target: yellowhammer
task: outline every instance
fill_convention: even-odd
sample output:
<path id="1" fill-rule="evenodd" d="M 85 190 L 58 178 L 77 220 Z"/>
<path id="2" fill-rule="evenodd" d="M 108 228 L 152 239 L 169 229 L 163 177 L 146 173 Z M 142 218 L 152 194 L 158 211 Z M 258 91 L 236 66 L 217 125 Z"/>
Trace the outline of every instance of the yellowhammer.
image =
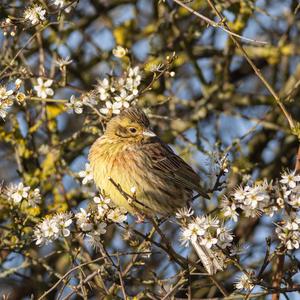
<path id="1" fill-rule="evenodd" d="M 92 145 L 89 156 L 95 183 L 100 188 L 102 193 L 110 197 L 113 202 L 118 206 L 124 207 L 128 211 L 134 214 L 142 212 L 146 215 L 160 214 L 165 215 L 174 214 L 178 208 L 186 206 L 187 202 L 192 196 L 193 190 L 205 196 L 200 187 L 200 178 L 189 165 L 173 152 L 171 148 L 159 139 L 149 128 L 150 124 L 148 119 L 144 112 L 136 107 L 132 107 L 123 111 L 117 116 L 113 118 L 108 122 L 106 132 Z M 120 185 L 121 189 L 129 195 L 135 194 L 137 201 L 130 203 L 114 185 L 111 180 Z"/>
<path id="2" fill-rule="evenodd" d="M 93 173 L 95 183 L 104 195 L 109 197 L 116 205 L 124 208 L 129 212 L 135 215 L 143 214 L 146 216 L 152 216 L 157 214 L 166 215 L 175 214 L 178 208 L 186 206 L 188 201 L 192 196 L 194 190 L 203 196 L 207 197 L 200 187 L 200 178 L 194 170 L 178 156 L 174 153 L 172 149 L 150 130 L 150 125 L 149 120 L 145 114 L 140 108 L 132 107 L 123 111 L 118 115 L 109 121 L 105 132 L 92 146 L 89 154 L 89 158 Z M 210 253 L 204 253 L 210 249 L 204 249 L 201 245 L 200 249 L 195 249 L 200 256 L 207 256 L 206 260 L 213 261 L 208 264 L 214 265 L 213 259 Z M 218 267 L 209 267 L 205 266 L 209 273 L 213 273 Z M 125 195 L 134 195 L 135 201 L 128 197 Z"/>

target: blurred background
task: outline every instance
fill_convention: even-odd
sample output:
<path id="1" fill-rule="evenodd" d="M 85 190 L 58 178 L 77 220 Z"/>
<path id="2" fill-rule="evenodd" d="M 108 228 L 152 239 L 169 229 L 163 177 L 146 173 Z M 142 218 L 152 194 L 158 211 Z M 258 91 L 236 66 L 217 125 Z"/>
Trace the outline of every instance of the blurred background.
<path id="1" fill-rule="evenodd" d="M 227 155 L 229 171 L 225 188 L 215 193 L 213 202 L 194 202 L 194 209 L 202 214 L 214 210 L 224 194 L 231 192 L 237 185 L 248 180 L 276 179 L 284 169 L 293 169 L 298 146 L 297 138 L 291 134 L 287 121 L 270 94 L 227 34 L 219 28 L 210 26 L 171 0 L 98 0 L 64 1 L 64 6 L 55 5 L 55 1 L 2 1 L 0 5 L 0 17 L 3 22 L 9 17 L 13 21 L 15 34 L 10 35 L 11 27 L 1 26 L 0 46 L 1 84 L 9 88 L 18 77 L 24 81 L 23 92 L 30 97 L 37 77 L 42 76 L 53 79 L 54 99 L 68 101 L 72 94 L 78 97 L 94 89 L 97 81 L 108 76 L 119 76 L 126 65 L 139 66 L 142 73 L 142 90 L 150 84 L 155 70 L 175 53 L 176 58 L 167 71 L 145 92 L 138 97 L 138 103 L 149 115 L 155 131 L 200 174 L 206 189 L 212 188 L 218 174 L 220 161 Z M 98 116 L 88 108 L 81 114 L 70 113 L 62 103 L 29 100 L 23 105 L 13 104 L 5 120 L 0 119 L 0 179 L 4 185 L 21 180 L 32 186 L 39 186 L 42 193 L 42 207 L 39 216 L 67 210 L 77 210 L 88 205 L 90 191 L 96 191 L 92 185 L 82 186 L 77 173 L 84 169 L 90 145 L 102 132 Z M 266 43 L 240 41 L 251 59 L 278 93 L 294 119 L 299 121 L 300 111 L 300 36 L 299 1 L 277 0 L 233 0 L 215 1 L 216 6 L 224 15 L 231 30 L 245 37 Z M 1 244 L 0 294 L 10 294 L 9 299 L 36 299 L 58 280 L 54 273 L 64 274 L 72 265 L 59 244 L 39 248 L 32 242 L 22 243 L 17 226 L 10 225 L 11 215 L 4 209 L 0 214 L 1 226 L 12 228 L 10 234 L 0 231 L 3 240 Z M 174 261 L 170 261 L 167 255 L 152 245 L 150 257 L 142 257 L 126 278 L 127 294 L 132 297 L 139 293 L 146 299 L 160 299 L 159 292 L 154 296 L 155 292 L 167 286 L 181 269 Z M 274 233 L 273 219 L 264 217 L 251 219 L 241 218 L 237 224 L 232 224 L 236 244 L 244 244 L 240 261 L 245 267 L 259 271 L 266 251 L 266 238 Z M 112 253 L 132 249 L 131 242 L 139 237 L 124 238 L 125 230 L 112 225 L 105 237 L 106 250 Z M 194 299 L 204 299 L 223 296 L 206 277 L 200 275 L 190 278 Z M 46 10 L 46 20 L 37 26 L 24 23 L 23 15 L 25 8 L 37 3 Z M 161 228 L 173 242 L 174 249 L 182 255 L 195 259 L 194 254 L 178 242 L 178 227 L 168 224 Z M 181 1 L 214 21 L 219 22 L 206 0 Z M 239 270 L 232 266 L 217 277 L 231 293 Z M 128 60 L 122 60 L 115 57 L 111 51 L 118 45 L 129 49 Z M 44 299 L 63 299 L 72 290 L 67 286 L 58 297 L 59 289 L 54 289 Z M 58 58 L 68 58 L 72 61 L 63 73 L 55 62 Z M 92 284 L 86 299 L 103 299 Z M 85 243 L 81 247 L 94 259 L 100 254 Z M 263 278 L 272 286 L 272 269 L 269 265 Z M 184 285 L 173 296 L 185 299 L 186 289 Z M 145 234 L 149 229 L 151 224 L 139 224 L 136 228 Z M 282 299 L 299 299 L 299 292 L 286 294 Z M 78 274 L 74 274 L 67 283 L 75 286 L 78 282 Z M 292 258 L 286 258 L 285 270 L 291 268 Z M 118 281 L 108 267 L 107 272 L 113 278 L 109 284 Z M 300 278 L 293 272 L 294 283 L 299 283 Z M 111 299 L 123 298 L 121 293 L 117 293 Z M 130 258 L 123 256 L 121 260 L 125 265 Z M 58 250 L 56 258 L 46 256 Z M 47 268 L 38 260 L 44 256 Z M 30 255 L 35 258 L 35 263 L 25 258 Z M 129 217 L 128 223 L 134 226 L 134 219 Z M 271 295 L 262 297 L 256 299 L 271 299 Z M 261 288 L 255 288 L 254 292 L 261 292 Z M 82 299 L 74 294 L 72 299 Z M 275 242 L 270 249 L 277 247 Z"/>

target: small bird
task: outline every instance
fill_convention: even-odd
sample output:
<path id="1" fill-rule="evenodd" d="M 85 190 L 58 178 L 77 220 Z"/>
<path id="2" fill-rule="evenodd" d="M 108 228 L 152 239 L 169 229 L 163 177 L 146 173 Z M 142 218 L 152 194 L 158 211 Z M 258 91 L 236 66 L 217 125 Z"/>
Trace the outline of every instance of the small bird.
<path id="1" fill-rule="evenodd" d="M 133 215 L 151 217 L 158 215 L 169 216 L 175 214 L 178 209 L 184 207 L 192 197 L 194 191 L 207 198 L 207 195 L 200 186 L 200 178 L 198 174 L 150 129 L 150 123 L 148 118 L 142 110 L 136 107 L 130 107 L 111 119 L 108 123 L 104 134 L 94 142 L 89 153 L 89 158 L 95 183 L 102 193 L 113 201 L 115 205 L 124 208 Z M 211 254 L 205 252 L 211 249 L 194 249 L 202 255 L 207 254 L 205 265 L 211 264 L 210 268 L 205 266 L 209 273 L 214 273 L 218 268 Z"/>

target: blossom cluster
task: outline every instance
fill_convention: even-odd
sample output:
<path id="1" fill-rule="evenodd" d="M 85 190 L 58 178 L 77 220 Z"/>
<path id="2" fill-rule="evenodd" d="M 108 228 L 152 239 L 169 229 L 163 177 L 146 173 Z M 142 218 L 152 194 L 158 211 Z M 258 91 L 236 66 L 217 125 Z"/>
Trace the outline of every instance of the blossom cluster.
<path id="1" fill-rule="evenodd" d="M 3 85 L 0 85 L 0 117 L 4 120 L 7 115 L 8 111 L 14 103 L 14 99 L 19 104 L 23 103 L 26 97 L 26 95 L 21 90 L 23 82 L 21 79 L 17 78 L 14 83 L 15 86 L 14 89 L 9 89 Z M 48 79 L 44 80 L 43 78 L 37 78 L 37 83 L 33 87 L 34 90 L 38 97 L 45 99 L 49 96 L 54 96 L 54 90 L 50 86 L 54 83 L 52 79 Z"/>
<path id="2" fill-rule="evenodd" d="M 71 224 L 73 219 L 80 233 L 84 235 L 93 246 L 97 247 L 101 241 L 100 236 L 106 233 L 106 228 L 108 223 L 119 223 L 124 222 L 127 218 L 127 212 L 121 208 L 115 207 L 110 199 L 100 194 L 99 196 L 94 196 L 91 205 L 87 208 L 81 208 L 75 214 L 71 213 L 65 213 L 66 223 L 62 223 L 62 218 L 63 214 L 56 215 L 52 218 L 47 218 L 37 225 L 34 233 L 36 244 L 41 245 L 47 244 L 61 237 L 66 237 L 70 235 L 69 227 Z M 90 183 L 93 179 L 92 171 L 90 165 L 86 162 L 85 169 L 77 173 L 82 180 L 83 185 Z M 12 196 L 19 199 L 21 197 L 27 197 L 29 187 L 24 187 L 20 185 L 18 190 L 14 189 L 13 191 L 18 194 Z"/>
<path id="3" fill-rule="evenodd" d="M 230 231 L 227 227 L 222 224 L 218 218 L 213 218 L 209 216 L 199 216 L 191 218 L 193 219 L 187 223 L 181 221 L 181 241 L 183 245 L 187 246 L 192 241 L 194 242 L 199 241 L 200 245 L 202 245 L 210 249 L 216 246 L 218 246 L 224 249 L 227 247 L 231 246 L 232 241 L 233 237 Z"/>
<path id="4" fill-rule="evenodd" d="M 13 97 L 15 97 L 19 104 L 20 103 L 24 100 L 25 96 L 24 94 L 19 92 L 22 82 L 22 80 L 18 79 L 17 78 L 14 84 L 15 84 L 15 88 L 13 89 L 9 89 L 2 85 L 0 85 L 0 117 L 4 120 L 7 115 L 9 108 L 11 108 L 14 102 L 13 101 Z"/>
<path id="5" fill-rule="evenodd" d="M 97 218 L 102 219 L 106 217 L 109 221 L 116 223 L 121 223 L 125 221 L 127 219 L 126 215 L 127 211 L 123 209 L 118 207 L 115 207 L 110 198 L 104 197 L 104 196 L 100 194 L 99 197 L 94 197 L 93 200 L 96 205 L 97 209 Z"/>
<path id="6" fill-rule="evenodd" d="M 10 108 L 13 104 L 13 102 L 10 97 L 13 93 L 13 90 L 7 90 L 6 87 L 2 86 L 0 86 L 0 116 L 3 120 L 6 117 L 8 108 Z"/>
<path id="7" fill-rule="evenodd" d="M 45 16 L 46 12 L 46 11 L 42 6 L 38 5 L 33 5 L 32 7 L 28 7 L 24 12 L 24 19 L 29 22 L 33 25 L 36 25 L 46 20 Z"/>
<path id="8" fill-rule="evenodd" d="M 85 209 L 81 208 L 79 212 L 75 214 L 76 223 L 78 227 L 81 231 L 88 239 L 89 242 L 96 247 L 99 245 L 100 241 L 100 236 L 106 233 L 106 229 L 107 225 L 105 222 L 98 221 L 100 222 L 94 222 L 96 221 L 92 213 L 86 211 Z"/>
<path id="9" fill-rule="evenodd" d="M 282 207 L 289 206 L 289 214 L 286 214 L 283 220 L 280 224 L 276 224 L 276 232 L 280 241 L 288 250 L 299 249 L 300 229 L 300 218 L 299 214 L 300 208 L 300 175 L 298 175 L 293 172 L 292 173 L 284 172 L 282 175 L 280 182 L 281 190 L 281 197 L 277 199 L 278 203 L 280 201 Z"/>
<path id="10" fill-rule="evenodd" d="M 125 221 L 127 217 L 126 215 L 126 211 L 113 205 L 110 199 L 101 195 L 93 198 L 93 205 L 96 209 L 90 208 L 86 209 L 82 208 L 73 215 L 71 212 L 58 214 L 51 218 L 50 217 L 46 218 L 36 226 L 34 233 L 34 237 L 36 241 L 36 244 L 41 246 L 52 242 L 60 238 L 69 236 L 71 232 L 69 227 L 73 223 L 72 218 L 77 226 L 79 233 L 83 234 L 93 246 L 97 247 L 101 241 L 101 235 L 106 234 L 106 228 L 108 223 L 120 223 Z"/>
<path id="11" fill-rule="evenodd" d="M 75 214 L 76 223 L 78 227 L 91 244 L 95 247 L 98 247 L 101 240 L 100 236 L 106 233 L 106 228 L 108 223 L 121 223 L 125 221 L 127 217 L 126 215 L 126 211 L 116 207 L 112 204 L 110 199 L 101 195 L 100 195 L 93 198 L 93 205 L 97 208 L 88 210 L 80 207 L 80 211 Z"/>
<path id="12" fill-rule="evenodd" d="M 32 188 L 28 186 L 23 186 L 25 185 L 21 182 L 17 184 L 11 184 L 7 187 L 4 189 L 3 194 L 4 198 L 8 201 L 14 204 L 19 204 L 23 202 L 25 200 L 29 207 L 34 207 L 38 206 L 41 202 L 41 198 L 40 191 L 38 188 L 32 189 Z"/>
<path id="13" fill-rule="evenodd" d="M 93 91 L 78 98 L 73 95 L 71 97 L 69 103 L 66 104 L 68 108 L 73 109 L 74 113 L 81 114 L 83 111 L 83 107 L 86 106 L 95 107 L 99 105 L 100 109 L 99 110 L 101 114 L 106 115 L 119 114 L 123 108 L 127 108 L 134 103 L 139 92 L 138 89 L 141 83 L 141 74 L 140 70 L 138 66 L 132 68 L 131 67 L 120 77 L 108 77 L 98 81 L 97 85 Z"/>
<path id="14" fill-rule="evenodd" d="M 61 237 L 68 237 L 70 234 L 70 230 L 69 228 L 72 223 L 72 215 L 69 213 L 60 213 L 53 216 L 55 217 L 49 218 L 45 218 L 42 222 L 37 225 L 34 231 L 34 235 L 36 242 L 36 244 L 41 246 L 46 244 L 46 245 L 60 238 Z"/>
<path id="15" fill-rule="evenodd" d="M 282 224 L 276 224 L 277 227 L 275 231 L 276 231 L 278 237 L 282 245 L 284 245 L 288 250 L 299 249 L 300 231 L 300 217 L 295 214 L 292 216 L 288 216 L 280 223 Z"/>
<path id="16" fill-rule="evenodd" d="M 249 274 L 243 273 L 239 278 L 235 284 L 236 289 L 241 290 L 251 291 L 254 287 L 253 280 L 252 282 L 251 275 L 252 275 L 250 271 Z"/>
<path id="17" fill-rule="evenodd" d="M 46 12 L 47 14 L 46 8 L 40 5 L 36 4 L 33 5 L 28 7 L 24 10 L 23 16 L 24 20 L 34 26 L 44 22 L 46 19 Z M 64 0 L 53 0 L 51 4 L 56 8 L 66 12 L 67 13 L 71 12 L 72 7 L 72 3 L 68 1 Z"/>
<path id="18" fill-rule="evenodd" d="M 292 173 L 284 172 L 280 181 L 282 192 L 282 198 L 279 198 L 279 200 L 284 201 L 295 209 L 300 209 L 300 175 L 296 175 L 293 171 Z"/>
<path id="19" fill-rule="evenodd" d="M 271 217 L 276 213 L 282 212 L 283 216 L 283 220 L 276 225 L 276 233 L 281 244 L 285 246 L 287 250 L 299 249 L 300 227 L 300 219 L 299 215 L 300 207 L 300 175 L 295 174 L 295 172 L 283 172 L 280 179 L 272 183 L 265 181 L 262 183 L 257 183 L 243 187 L 238 187 L 233 193 L 230 198 L 225 197 L 222 202 L 222 210 L 225 218 L 231 218 L 233 221 L 237 222 L 239 214 L 238 209 L 243 213 L 245 217 L 255 217 L 264 214 Z"/>
<path id="20" fill-rule="evenodd" d="M 247 185 L 244 187 L 238 187 L 232 195 L 232 199 L 228 199 L 226 196 L 223 200 L 222 205 L 225 218 L 226 217 L 232 218 L 236 223 L 238 216 L 237 208 L 241 209 L 246 217 L 256 217 L 259 213 L 264 212 L 268 213 L 269 206 L 270 200 L 270 196 L 268 191 L 270 187 L 267 181 L 262 182 L 264 183 L 256 183 L 252 185 Z M 272 214 L 272 212 L 269 213 Z"/>
<path id="21" fill-rule="evenodd" d="M 272 182 L 268 183 L 266 180 L 261 183 L 255 183 L 252 185 L 247 185 L 244 187 L 238 187 L 232 194 L 230 198 L 224 197 L 222 204 L 224 217 L 230 218 L 237 222 L 239 214 L 237 210 L 240 209 L 246 217 L 255 217 L 264 213 L 271 217 L 281 209 L 290 206 L 295 210 L 300 210 L 300 175 L 297 175 L 293 172 L 284 172 L 282 175 L 280 180 L 273 183 Z"/>

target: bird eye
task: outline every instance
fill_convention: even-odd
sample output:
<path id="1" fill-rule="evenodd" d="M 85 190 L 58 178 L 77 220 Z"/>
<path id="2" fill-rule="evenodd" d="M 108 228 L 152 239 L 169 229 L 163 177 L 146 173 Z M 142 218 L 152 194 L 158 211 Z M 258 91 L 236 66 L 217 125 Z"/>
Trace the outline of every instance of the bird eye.
<path id="1" fill-rule="evenodd" d="M 132 133 L 136 133 L 137 131 L 137 129 L 133 127 L 129 128 L 129 131 Z"/>

